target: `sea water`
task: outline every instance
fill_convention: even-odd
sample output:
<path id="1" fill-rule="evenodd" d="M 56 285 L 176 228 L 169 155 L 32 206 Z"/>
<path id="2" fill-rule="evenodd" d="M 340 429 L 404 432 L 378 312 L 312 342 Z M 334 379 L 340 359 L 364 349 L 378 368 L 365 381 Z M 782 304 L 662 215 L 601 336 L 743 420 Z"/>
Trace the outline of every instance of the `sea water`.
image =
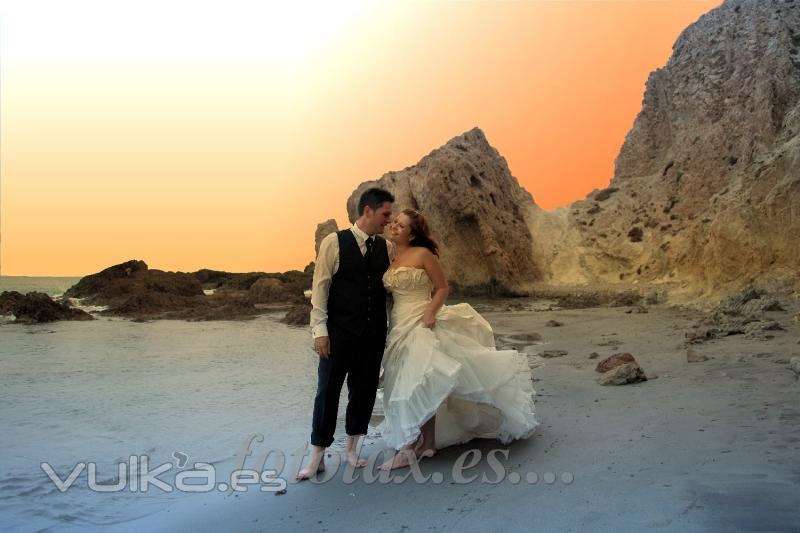
<path id="1" fill-rule="evenodd" d="M 24 294 L 33 291 L 46 293 L 54 297 L 60 296 L 70 287 L 79 281 L 81 277 L 44 277 L 22 276 L 0 276 L 0 294 L 4 291 L 16 291 Z"/>

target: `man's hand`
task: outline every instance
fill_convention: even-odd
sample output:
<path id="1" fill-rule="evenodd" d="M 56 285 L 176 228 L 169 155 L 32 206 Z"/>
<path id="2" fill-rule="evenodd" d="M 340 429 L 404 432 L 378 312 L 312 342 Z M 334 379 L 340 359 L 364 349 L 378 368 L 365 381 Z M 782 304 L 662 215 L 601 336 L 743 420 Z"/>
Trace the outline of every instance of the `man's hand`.
<path id="1" fill-rule="evenodd" d="M 314 339 L 314 348 L 321 358 L 326 359 L 330 356 L 330 340 L 329 336 L 322 336 Z"/>

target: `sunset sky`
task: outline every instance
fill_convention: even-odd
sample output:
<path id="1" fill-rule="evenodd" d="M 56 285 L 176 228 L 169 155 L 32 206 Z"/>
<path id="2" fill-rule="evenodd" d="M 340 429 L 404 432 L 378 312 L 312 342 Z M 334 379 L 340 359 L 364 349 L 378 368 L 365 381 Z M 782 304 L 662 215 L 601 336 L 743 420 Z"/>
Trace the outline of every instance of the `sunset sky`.
<path id="1" fill-rule="evenodd" d="M 478 125 L 507 161 L 514 176 L 547 209 L 563 206 L 609 183 L 617 153 L 640 107 L 648 73 L 666 63 L 679 32 L 721 1 L 407 2 L 319 2 L 266 4 L 259 2 L 32 2 L 5 2 L 0 23 L 0 199 L 1 263 L 3 275 L 84 275 L 129 259 L 144 259 L 151 268 L 189 271 L 208 268 L 236 271 L 280 271 L 303 267 L 313 259 L 315 224 L 330 217 L 346 224 L 345 200 L 359 183 L 410 165 L 454 136 Z"/>

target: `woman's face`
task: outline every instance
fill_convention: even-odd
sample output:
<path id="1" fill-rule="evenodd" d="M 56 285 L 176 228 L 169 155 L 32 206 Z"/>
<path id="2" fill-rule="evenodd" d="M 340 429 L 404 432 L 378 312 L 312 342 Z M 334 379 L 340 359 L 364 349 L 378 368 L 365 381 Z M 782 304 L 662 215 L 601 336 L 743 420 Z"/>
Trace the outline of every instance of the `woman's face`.
<path id="1" fill-rule="evenodd" d="M 391 224 L 389 234 L 391 240 L 398 244 L 408 244 L 412 238 L 411 233 L 411 221 L 409 217 L 403 213 L 399 213 L 394 219 Z"/>

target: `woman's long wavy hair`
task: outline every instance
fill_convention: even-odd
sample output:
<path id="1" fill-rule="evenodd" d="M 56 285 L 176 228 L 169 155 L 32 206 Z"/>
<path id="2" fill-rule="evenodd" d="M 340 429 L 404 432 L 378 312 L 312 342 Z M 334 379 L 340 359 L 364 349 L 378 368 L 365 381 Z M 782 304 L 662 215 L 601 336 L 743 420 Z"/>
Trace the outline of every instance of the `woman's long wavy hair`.
<path id="1" fill-rule="evenodd" d="M 439 247 L 435 240 L 431 236 L 430 228 L 424 216 L 419 212 L 413 209 L 406 209 L 401 212 L 406 215 L 410 220 L 410 234 L 414 237 L 409 243 L 410 246 L 421 246 L 428 249 L 437 256 L 439 255 Z"/>

